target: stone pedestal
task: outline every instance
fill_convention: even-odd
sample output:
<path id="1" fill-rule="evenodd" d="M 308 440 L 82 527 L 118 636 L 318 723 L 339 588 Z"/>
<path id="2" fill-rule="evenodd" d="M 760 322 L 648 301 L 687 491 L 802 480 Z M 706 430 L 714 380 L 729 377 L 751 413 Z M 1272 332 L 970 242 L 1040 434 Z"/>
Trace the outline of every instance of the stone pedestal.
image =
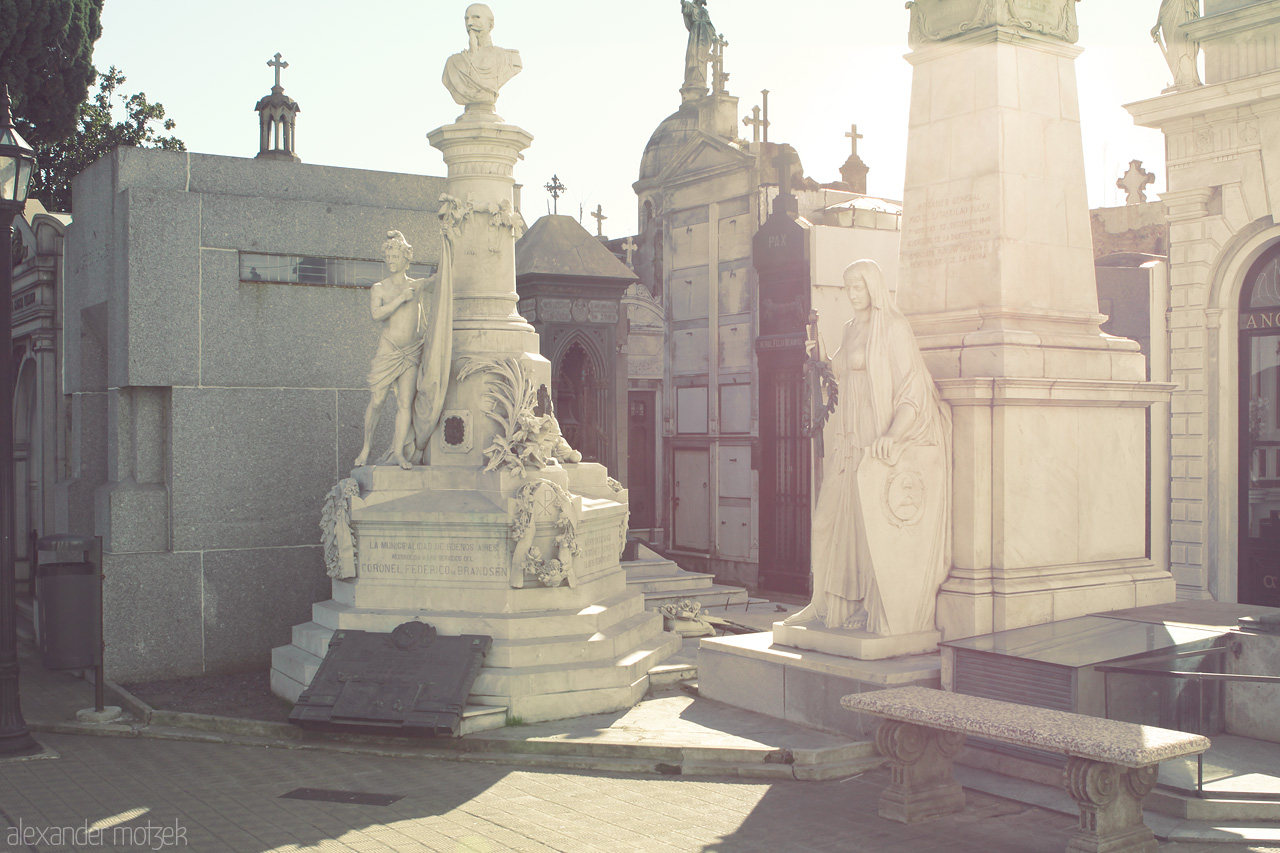
<path id="1" fill-rule="evenodd" d="M 1171 386 L 1148 383 L 1138 343 L 1100 333 L 1075 76 L 1075 0 L 1016 0 L 998 5 L 971 0 L 918 0 L 910 5 L 913 82 L 898 296 L 934 378 L 953 411 L 953 569 L 939 596 L 937 621 L 945 640 L 1174 599 L 1173 577 L 1146 557 L 1147 406 L 1167 399 Z"/>
<path id="2" fill-rule="evenodd" d="M 863 661 L 841 654 L 780 644 L 770 632 L 702 639 L 699 644 L 698 679 L 700 695 L 780 719 L 866 741 L 873 737 L 878 721 L 873 717 L 850 713 L 839 704 L 843 695 L 877 692 L 892 687 L 913 686 L 940 688 L 941 657 L 937 652 Z"/>
<path id="3" fill-rule="evenodd" d="M 775 644 L 803 650 L 812 650 L 863 661 L 881 660 L 909 655 L 920 655 L 936 652 L 941 638 L 940 632 L 932 631 L 890 636 L 877 635 L 863 630 L 830 629 L 824 626 L 820 620 L 815 619 L 810 622 L 792 625 L 776 622 L 773 626 L 773 640 Z"/>
<path id="4" fill-rule="evenodd" d="M 1142 801 L 1157 782 L 1158 766 L 1130 768 L 1074 756 L 1069 758 L 1063 776 L 1064 787 L 1081 808 L 1079 828 L 1067 846 L 1068 853 L 1156 853 L 1158 845 L 1151 829 L 1143 821 Z"/>
<path id="5" fill-rule="evenodd" d="M 953 760 L 965 742 L 965 734 L 937 730 L 894 720 L 885 720 L 876 732 L 877 750 L 888 759 L 892 779 L 880 798 L 878 812 L 881 817 L 903 823 L 912 823 L 962 811 L 965 803 L 963 788 L 953 779 Z"/>

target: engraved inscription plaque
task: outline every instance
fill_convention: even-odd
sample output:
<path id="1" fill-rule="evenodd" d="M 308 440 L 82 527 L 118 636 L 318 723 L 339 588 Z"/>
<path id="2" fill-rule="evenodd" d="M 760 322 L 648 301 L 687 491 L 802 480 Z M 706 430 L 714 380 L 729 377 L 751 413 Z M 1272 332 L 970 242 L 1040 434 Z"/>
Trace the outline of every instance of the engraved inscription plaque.
<path id="1" fill-rule="evenodd" d="M 506 585 L 508 576 L 510 557 L 506 540 L 501 538 L 430 536 L 404 530 L 377 532 L 361 536 L 358 575 L 365 578 L 463 583 L 471 585 Z"/>
<path id="2" fill-rule="evenodd" d="M 913 267 L 924 267 L 986 259 L 993 250 L 993 241 L 997 236 L 993 208 L 990 201 L 975 193 L 965 193 L 930 200 L 916 215 L 911 231 L 905 235 L 902 251 L 903 260 Z"/>
<path id="3" fill-rule="evenodd" d="M 438 636 L 433 626 L 420 622 L 405 622 L 388 634 L 353 630 L 335 631 L 327 652 L 310 686 L 299 698 L 288 720 L 311 729 L 372 732 L 418 736 L 457 736 L 468 695 L 493 639 L 485 635 Z"/>

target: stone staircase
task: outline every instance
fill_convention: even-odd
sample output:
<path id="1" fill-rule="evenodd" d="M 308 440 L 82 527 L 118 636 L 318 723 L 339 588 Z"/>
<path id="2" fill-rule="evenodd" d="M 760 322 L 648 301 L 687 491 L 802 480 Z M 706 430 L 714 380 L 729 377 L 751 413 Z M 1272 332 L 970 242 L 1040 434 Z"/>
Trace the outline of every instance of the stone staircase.
<path id="1" fill-rule="evenodd" d="M 495 640 L 472 690 L 468 710 L 477 719 L 463 719 L 463 734 L 505 724 L 507 717 L 487 714 L 494 706 L 526 720 L 543 720 L 578 716 L 632 706 L 649 689 L 648 672 L 680 647 L 679 637 L 662 632 L 661 616 L 645 609 L 641 599 L 616 570 L 613 576 L 590 581 L 569 593 L 581 599 L 572 606 L 556 609 L 491 613 L 479 618 L 473 613 L 442 611 L 425 614 L 422 609 L 363 608 L 332 600 L 314 604 L 312 621 L 294 626 L 291 645 L 273 650 L 272 690 L 292 702 L 313 679 L 335 630 L 354 629 L 387 632 L 402 622 L 423 618 L 445 635 L 485 633 Z M 530 595 L 547 594 L 552 590 L 529 590 Z"/>
<path id="2" fill-rule="evenodd" d="M 655 610 L 666 604 L 688 599 L 699 602 L 704 609 L 723 608 L 748 604 L 751 600 L 746 589 L 714 583 L 714 574 L 684 571 L 674 561 L 643 544 L 633 541 L 634 553 L 631 559 L 624 559 L 622 566 L 626 573 L 628 590 L 643 592 L 646 610 Z M 632 546 L 626 552 L 631 555 Z"/>

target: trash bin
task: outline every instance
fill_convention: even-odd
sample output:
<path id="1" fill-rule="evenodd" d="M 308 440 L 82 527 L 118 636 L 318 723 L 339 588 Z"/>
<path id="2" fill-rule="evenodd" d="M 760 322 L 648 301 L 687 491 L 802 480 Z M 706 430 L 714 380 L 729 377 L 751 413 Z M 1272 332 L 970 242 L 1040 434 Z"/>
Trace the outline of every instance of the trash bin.
<path id="1" fill-rule="evenodd" d="M 38 638 L 44 667 L 49 670 L 90 669 L 95 666 L 95 644 L 97 635 L 99 582 L 95 565 L 88 560 L 87 553 L 94 545 L 91 538 L 64 534 L 41 537 L 37 543 L 38 551 L 56 553 L 56 562 L 37 562 L 36 595 L 38 603 Z"/>

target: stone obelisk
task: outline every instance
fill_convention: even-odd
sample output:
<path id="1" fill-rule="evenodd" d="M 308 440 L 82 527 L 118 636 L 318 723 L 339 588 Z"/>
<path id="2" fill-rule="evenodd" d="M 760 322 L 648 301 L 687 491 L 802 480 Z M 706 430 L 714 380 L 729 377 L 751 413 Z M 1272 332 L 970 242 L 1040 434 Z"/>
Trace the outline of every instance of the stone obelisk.
<path id="1" fill-rule="evenodd" d="M 1100 333 L 1074 63 L 1078 49 L 1075 0 L 917 0 L 909 4 L 913 72 L 898 299 L 912 323 L 927 362 L 954 414 L 953 568 L 938 601 L 938 623 L 945 640 L 1053 621 L 1094 612 L 1172 600 L 1175 586 L 1166 566 L 1154 566 L 1146 554 L 1146 407 L 1167 398 L 1169 388 L 1148 383 L 1137 343 Z"/>

